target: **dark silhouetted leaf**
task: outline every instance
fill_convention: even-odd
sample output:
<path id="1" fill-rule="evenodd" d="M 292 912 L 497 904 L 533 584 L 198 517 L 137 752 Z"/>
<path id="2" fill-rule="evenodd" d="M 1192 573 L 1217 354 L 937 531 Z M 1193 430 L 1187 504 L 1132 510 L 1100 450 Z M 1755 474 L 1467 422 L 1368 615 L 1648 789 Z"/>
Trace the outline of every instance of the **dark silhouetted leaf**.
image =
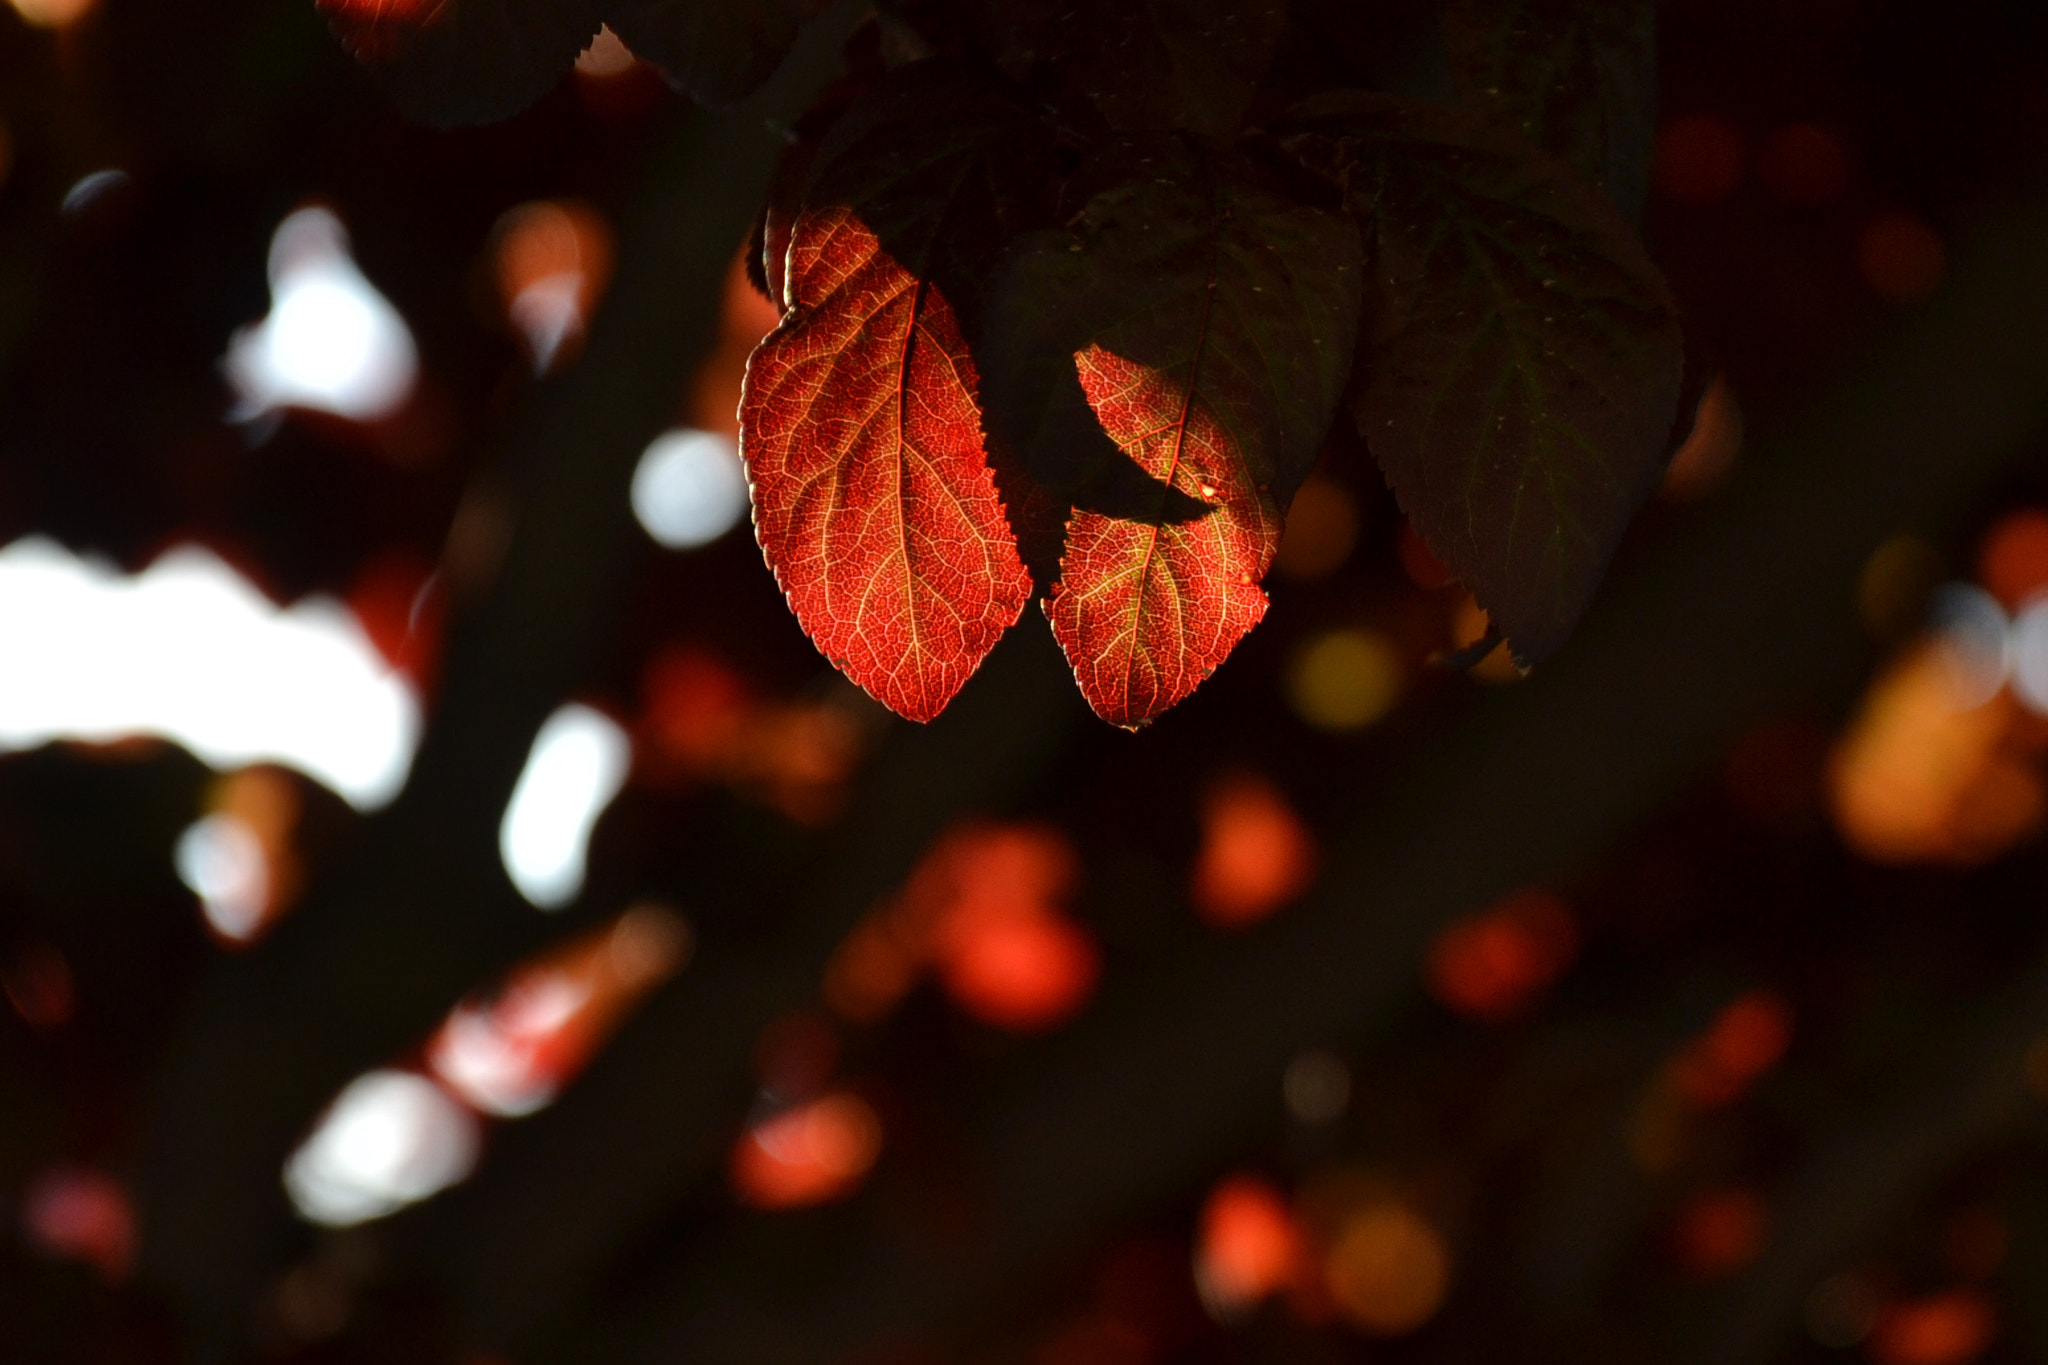
<path id="1" fill-rule="evenodd" d="M 1062 470 L 1059 451 L 1036 451 L 1034 467 L 1053 466 L 1053 483 L 1080 482 L 1059 573 L 1046 610 L 1090 703 L 1106 720 L 1140 725 L 1190 693 L 1264 613 L 1262 579 L 1277 545 L 1282 510 L 1304 477 L 1337 406 L 1349 368 L 1361 275 L 1357 234 L 1342 215 L 1292 203 L 1257 186 L 1233 167 L 1208 164 L 1183 143 L 1169 142 L 1132 164 L 1134 175 L 1089 201 L 1076 235 L 1046 234 L 1021 255 L 996 316 L 1017 318 L 1019 337 L 1089 338 L 1065 354 L 1103 431 L 1123 454 L 1108 471 Z M 1118 469 L 1130 472 L 1114 502 L 1095 495 L 1119 483 Z M 991 327 L 992 365 L 1004 328 Z"/>
<path id="2" fill-rule="evenodd" d="M 860 202 L 862 216 L 898 260 L 914 260 L 953 308 L 978 356 L 990 291 L 1013 240 L 1053 220 L 1046 190 L 1053 180 L 1048 133 L 1042 124 L 990 89 L 990 82 L 947 62 L 928 60 L 889 73 L 831 125 L 800 195 L 804 202 Z M 999 442 L 990 431 L 990 453 L 1009 518 L 1042 582 L 1051 581 L 1065 512 L 1010 456 L 1019 444 Z M 772 205 L 764 224 L 764 246 L 774 252 L 778 228 L 794 216 Z M 1070 385 L 1073 345 L 1057 354 Z M 1082 404 L 1087 430 L 1098 443 L 1105 440 Z M 767 274 L 775 279 L 780 263 L 770 260 Z"/>
<path id="3" fill-rule="evenodd" d="M 676 88 L 704 103 L 716 106 L 734 103 L 756 90 L 786 57 L 802 24 L 820 13 L 830 0 L 614 0 L 604 9 L 608 23 L 633 52 L 659 69 Z"/>
<path id="4" fill-rule="evenodd" d="M 802 198 L 806 205 L 836 203 L 853 205 L 894 256 L 939 279 L 955 306 L 971 314 L 980 307 L 994 269 L 1011 238 L 1046 221 L 1039 205 L 1049 174 L 1042 126 L 975 73 L 945 61 L 925 61 L 895 70 L 866 90 L 827 130 Z"/>
<path id="5" fill-rule="evenodd" d="M 556 85 L 606 21 L 630 48 L 662 70 L 677 87 L 706 103 L 730 103 L 755 89 L 787 54 L 800 24 L 822 8 L 822 0 L 316 0 L 344 43 L 405 112 L 424 121 L 446 125 L 482 123 L 510 116 Z"/>
<path id="6" fill-rule="evenodd" d="M 554 87 L 603 24 L 597 0 L 317 0 L 344 46 L 369 70 L 389 96 L 408 115 L 434 124 L 451 125 L 489 122 L 514 114 Z"/>
<path id="7" fill-rule="evenodd" d="M 1259 80 L 1265 75 L 1286 24 L 1285 0 L 1123 0 L 1117 3 L 1074 3 L 1070 0 L 971 0 L 967 7 L 999 54 L 999 64 L 1015 79 L 1053 83 L 1090 101 L 1112 128 L 1128 132 L 1184 128 L 1224 139 L 1238 132 Z"/>
<path id="8" fill-rule="evenodd" d="M 805 630 L 838 667 L 894 711 L 921 721 L 937 715 L 1021 612 L 1031 590 L 989 466 L 980 424 L 977 374 L 954 306 L 939 279 L 955 239 L 985 222 L 1001 155 L 1024 126 L 1013 109 L 966 90 L 943 69 L 910 69 L 863 97 L 834 129 L 790 233 L 783 277 L 785 316 L 751 360 L 741 408 L 742 444 L 753 486 L 756 527 L 765 555 Z"/>
<path id="9" fill-rule="evenodd" d="M 747 271 L 750 282 L 780 310 L 784 307 L 785 291 L 784 270 L 792 227 L 802 209 L 801 193 L 818 154 L 818 137 L 805 129 L 800 119 L 777 161 L 747 247 Z"/>
<path id="10" fill-rule="evenodd" d="M 1289 87 L 1304 95 L 1333 88 L 1358 88 L 1451 102 L 1455 94 L 1446 52 L 1443 0 L 1377 0 L 1365 5 L 1356 0 L 1295 0 L 1290 7 L 1291 23 L 1283 58 L 1293 70 Z"/>
<path id="11" fill-rule="evenodd" d="M 857 26 L 841 53 L 847 66 L 841 77 L 820 91 L 788 130 L 748 246 L 747 266 L 750 282 L 780 308 L 784 297 L 783 270 L 791 232 L 828 134 L 859 97 L 883 77 L 874 23 Z"/>
<path id="12" fill-rule="evenodd" d="M 1070 9 L 1092 19 L 1069 34 L 1069 51 L 1088 94 L 1114 127 L 1127 130 L 1185 128 L 1225 137 L 1237 131 L 1258 80 L 1264 75 L 1285 22 L 1285 4 L 1277 0 L 1140 0 L 1131 5 L 1080 5 Z"/>
<path id="13" fill-rule="evenodd" d="M 1449 0 L 1445 13 L 1445 33 L 1453 72 L 1462 96 L 1514 123 L 1529 140 L 1567 162 L 1608 195 L 1629 223 L 1641 221 L 1654 134 L 1656 54 L 1653 0 Z"/>
<path id="14" fill-rule="evenodd" d="M 1591 596 L 1623 531 L 1661 473 L 1682 367 L 1682 343 L 1671 299 L 1659 274 L 1611 205 L 1567 167 L 1474 114 L 1376 96 L 1346 95 L 1317 100 L 1295 115 L 1325 139 L 1303 149 L 1341 166 L 1369 246 L 1368 326 L 1353 398 L 1361 430 L 1405 512 L 1434 552 L 1471 588 L 1520 661 L 1534 662 L 1560 646 Z"/>

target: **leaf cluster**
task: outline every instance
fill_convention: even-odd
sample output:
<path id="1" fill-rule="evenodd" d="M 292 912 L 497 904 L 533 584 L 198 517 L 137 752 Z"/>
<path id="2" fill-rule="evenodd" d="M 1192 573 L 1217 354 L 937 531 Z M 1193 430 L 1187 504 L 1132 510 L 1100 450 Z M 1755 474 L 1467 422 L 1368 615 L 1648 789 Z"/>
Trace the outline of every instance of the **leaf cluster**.
<path id="1" fill-rule="evenodd" d="M 1414 528 L 1474 594 L 1523 664 L 1556 650 L 1590 598 L 1623 529 L 1660 474 L 1680 387 L 1681 339 L 1669 293 L 1632 231 L 1647 174 L 1654 49 L 1650 0 L 890 0 L 848 46 L 846 79 L 820 97 L 795 130 L 754 237 L 753 273 L 784 315 L 752 360 L 740 414 L 759 536 L 769 563 L 810 636 L 850 676 L 903 715 L 935 716 L 1036 595 L 1096 712 L 1120 725 L 1141 725 L 1191 692 L 1259 619 L 1286 509 L 1337 421 L 1353 422 Z M 478 62 L 500 56 L 489 90 L 436 111 L 465 118 L 531 94 L 543 49 L 557 65 L 601 19 L 694 94 L 728 99 L 760 79 L 812 6 L 807 0 L 445 0 L 444 20 L 395 45 L 356 44 L 402 90 L 418 70 L 441 69 L 441 92 L 471 89 Z"/>

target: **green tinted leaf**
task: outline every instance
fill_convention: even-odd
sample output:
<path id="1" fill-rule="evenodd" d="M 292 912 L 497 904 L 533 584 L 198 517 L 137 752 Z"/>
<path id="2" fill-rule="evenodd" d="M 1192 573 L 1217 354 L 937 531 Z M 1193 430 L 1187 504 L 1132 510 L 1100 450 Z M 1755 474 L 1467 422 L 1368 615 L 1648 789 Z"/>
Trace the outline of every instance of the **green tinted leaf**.
<path id="1" fill-rule="evenodd" d="M 1606 193 L 1629 223 L 1639 222 L 1646 192 L 1654 129 L 1656 45 L 1653 0 L 1447 0 L 1444 30 L 1454 77 L 1464 97 L 1515 124 L 1529 140 L 1567 162 Z"/>
<path id="2" fill-rule="evenodd" d="M 1407 515 L 1438 556 L 1471 588 L 1521 660 L 1531 663 L 1556 649 L 1584 609 L 1627 523 L 1661 473 L 1682 368 L 1682 345 L 1672 302 L 1657 270 L 1612 207 L 1565 166 L 1469 113 L 1373 96 L 1341 96 L 1306 105 L 1295 117 L 1320 134 L 1303 148 L 1342 170 L 1369 244 L 1368 342 L 1363 345 L 1353 400 L 1361 431 Z"/>

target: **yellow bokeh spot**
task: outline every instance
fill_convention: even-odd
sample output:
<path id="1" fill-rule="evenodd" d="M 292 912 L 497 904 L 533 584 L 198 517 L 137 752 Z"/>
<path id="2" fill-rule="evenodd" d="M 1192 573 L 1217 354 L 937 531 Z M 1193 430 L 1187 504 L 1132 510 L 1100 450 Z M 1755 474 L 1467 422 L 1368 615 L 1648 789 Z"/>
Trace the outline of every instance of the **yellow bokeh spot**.
<path id="1" fill-rule="evenodd" d="M 1324 1268 L 1329 1294 L 1343 1316 L 1360 1331 L 1382 1336 L 1402 1335 L 1420 1327 L 1439 1310 L 1449 1290 L 1451 1255 L 1443 1235 L 1419 1214 L 1400 1203 L 1381 1203 L 1361 1209 L 1344 1223 L 1327 1252 Z"/>
<path id="2" fill-rule="evenodd" d="M 1404 680 L 1404 665 L 1398 649 L 1382 635 L 1364 630 L 1338 628 L 1314 639 L 1296 660 L 1287 680 L 1288 699 L 1298 715 L 1311 725 L 1328 730 L 1352 730 L 1367 726 L 1387 714 L 1398 701 Z"/>

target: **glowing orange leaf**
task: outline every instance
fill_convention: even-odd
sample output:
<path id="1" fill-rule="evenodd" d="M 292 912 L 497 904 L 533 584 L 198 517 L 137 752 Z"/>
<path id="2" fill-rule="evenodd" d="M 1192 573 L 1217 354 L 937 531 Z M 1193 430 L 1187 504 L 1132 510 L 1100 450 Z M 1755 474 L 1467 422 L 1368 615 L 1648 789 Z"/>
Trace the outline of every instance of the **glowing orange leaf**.
<path id="1" fill-rule="evenodd" d="M 1074 665 L 1081 690 L 1100 716 L 1118 725 L 1139 726 L 1190 694 L 1264 615 L 1268 598 L 1258 585 L 1278 548 L 1279 509 L 1253 485 L 1243 452 L 1193 389 L 1192 377 L 1171 377 L 1092 345 L 1075 357 L 1084 391 L 1106 433 L 1148 474 L 1169 488 L 1217 507 L 1215 512 L 1188 522 L 1156 524 L 1081 509 L 1070 520 L 1061 577 L 1046 605 L 1055 636 Z"/>
<path id="2" fill-rule="evenodd" d="M 918 721 L 935 718 L 1021 611 L 1031 587 L 1001 505 L 982 441 L 974 366 L 953 311 L 937 290 L 899 265 L 851 211 L 827 206 L 801 214 L 792 231 L 786 283 L 790 310 L 750 363 L 742 406 L 743 450 L 753 484 L 756 528 L 765 554 L 803 627 L 841 670 L 893 710 Z"/>

